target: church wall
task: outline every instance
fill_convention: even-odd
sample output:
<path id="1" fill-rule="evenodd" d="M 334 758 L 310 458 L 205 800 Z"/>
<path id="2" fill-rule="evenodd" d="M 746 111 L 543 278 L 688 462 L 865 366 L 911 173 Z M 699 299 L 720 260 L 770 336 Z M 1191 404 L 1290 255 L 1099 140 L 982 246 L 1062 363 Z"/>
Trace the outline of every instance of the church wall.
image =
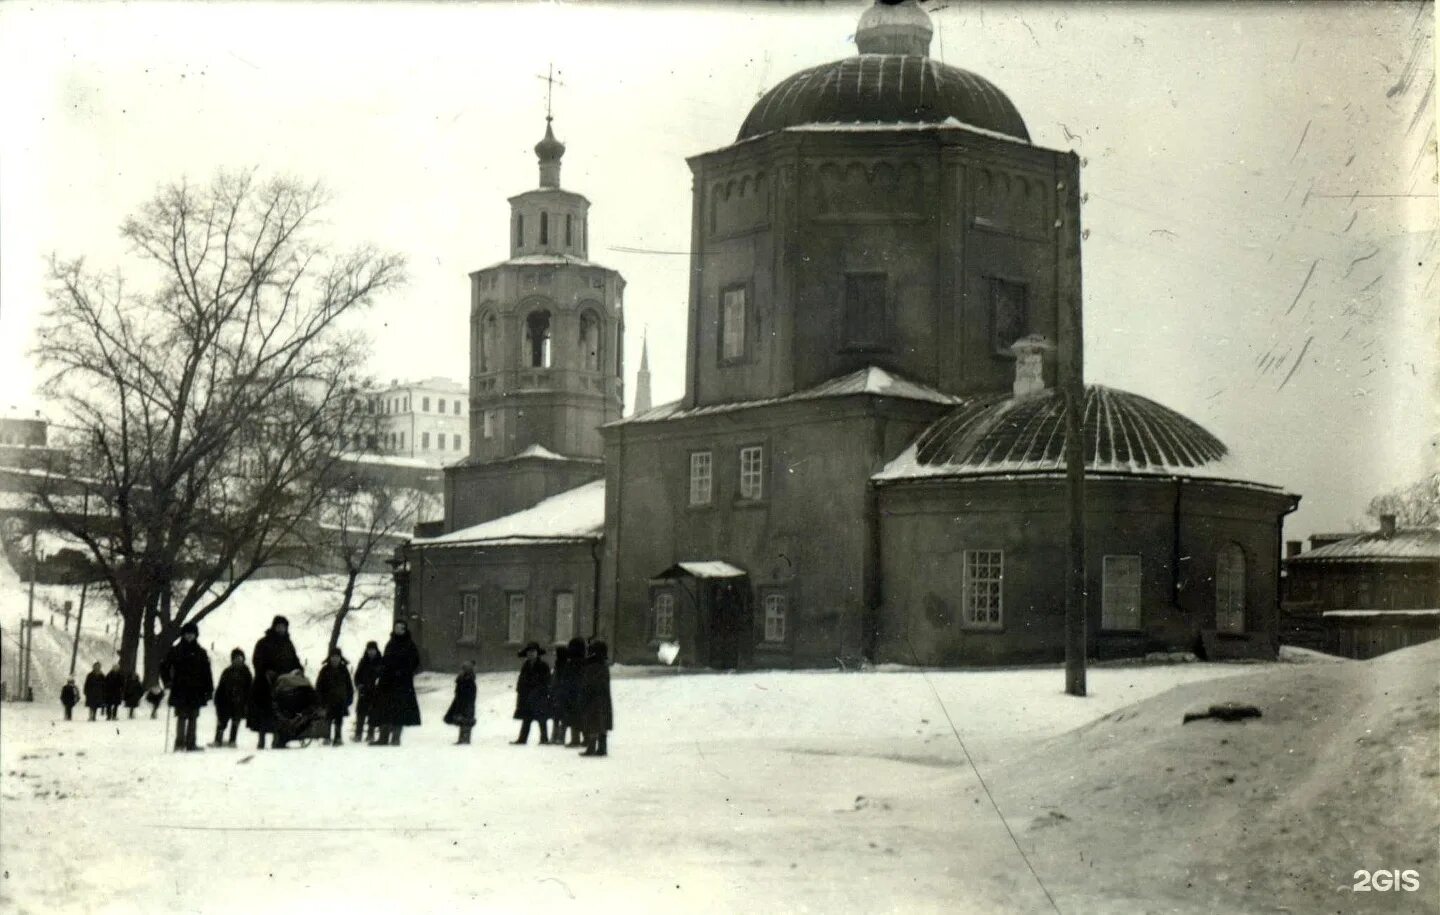
<path id="1" fill-rule="evenodd" d="M 607 518 L 603 600 L 606 631 L 612 633 L 620 660 L 642 663 L 655 661 L 651 577 L 680 561 L 719 559 L 746 570 L 755 613 L 755 643 L 763 643 L 761 600 L 772 591 L 786 595 L 789 608 L 787 639 L 779 645 L 757 644 L 741 661 L 758 667 L 834 666 L 837 658 L 857 659 L 866 651 L 870 581 L 875 575 L 866 480 L 941 411 L 939 406 L 859 397 L 849 401 L 795 403 L 672 421 L 613 427 L 607 430 Z M 756 504 L 738 501 L 738 449 L 757 443 L 766 447 L 766 496 Z M 710 506 L 689 507 L 689 453 L 704 450 L 714 454 L 714 492 Z M 695 608 L 692 600 L 676 599 L 682 663 L 698 662 Z"/>
<path id="2" fill-rule="evenodd" d="M 445 530 L 451 532 L 525 509 L 544 499 L 599 478 L 604 470 L 599 461 L 561 461 L 549 459 L 527 459 L 475 466 L 456 465 L 445 469 Z"/>
<path id="3" fill-rule="evenodd" d="M 1062 657 L 1067 532 L 1063 480 L 1009 480 L 890 485 L 880 492 L 881 581 L 883 590 L 878 660 L 917 664 L 975 664 L 1057 660 Z M 1152 651 L 1197 649 L 1201 630 L 1216 628 L 1214 569 L 1223 544 L 1237 542 L 1246 556 L 1246 630 L 1272 640 L 1278 631 L 1278 523 L 1288 504 L 1286 496 L 1207 484 L 1153 480 L 1087 480 L 1087 580 L 1090 653 L 1099 657 L 1131 655 Z M 964 550 L 1004 550 L 1003 628 L 994 632 L 963 626 Z M 1142 628 L 1135 632 L 1101 631 L 1103 557 L 1107 555 L 1140 555 Z"/>
<path id="4" fill-rule="evenodd" d="M 867 364 L 880 365 L 950 392 L 968 393 L 1004 390 L 1014 375 L 1008 343 L 1025 333 L 1040 333 L 1061 344 L 1072 334 L 1057 305 L 1071 278 L 1064 248 L 1078 245 L 1078 164 L 1068 155 L 955 130 L 843 132 L 783 133 L 694 158 L 695 255 L 687 407 L 790 393 Z M 723 297 L 731 288 L 744 288 L 750 310 L 745 357 L 721 359 Z M 883 274 L 883 315 L 864 329 L 845 319 L 853 274 Z"/>
<path id="5" fill-rule="evenodd" d="M 575 635 L 588 636 L 592 634 L 595 561 L 589 544 L 563 544 L 555 545 L 426 548 L 410 550 L 409 603 L 425 670 L 455 672 L 466 659 L 475 663 L 477 670 L 518 670 L 517 653 L 525 641 L 534 640 L 549 648 L 555 641 L 555 593 L 565 591 L 575 594 Z M 508 596 L 511 592 L 525 594 L 526 624 L 522 642 L 508 640 Z M 464 639 L 462 615 L 465 594 L 475 594 L 479 616 L 475 639 Z M 553 651 L 546 659 L 553 663 Z"/>

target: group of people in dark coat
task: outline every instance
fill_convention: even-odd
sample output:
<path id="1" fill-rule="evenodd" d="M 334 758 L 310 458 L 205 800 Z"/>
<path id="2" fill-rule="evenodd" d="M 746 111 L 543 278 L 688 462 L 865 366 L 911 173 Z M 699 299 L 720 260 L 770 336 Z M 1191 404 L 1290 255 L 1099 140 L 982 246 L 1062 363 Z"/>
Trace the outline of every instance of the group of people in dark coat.
<path id="1" fill-rule="evenodd" d="M 516 705 L 513 718 L 521 722 L 521 729 L 513 745 L 527 745 L 532 725 L 538 725 L 540 743 L 575 748 L 584 746 L 583 756 L 608 756 L 608 732 L 613 729 L 613 708 L 610 695 L 607 645 L 602 641 L 587 642 L 575 637 L 566 645 L 556 647 L 556 665 L 553 673 L 543 658 L 547 651 L 536 642 L 530 642 L 518 654 L 523 660 L 516 685 Z M 456 680 L 454 698 L 444 718 L 445 722 L 459 728 L 458 744 L 469 744 L 476 719 L 475 706 L 477 690 L 473 663 L 465 662 Z"/>
<path id="2" fill-rule="evenodd" d="M 101 662 L 96 662 L 84 682 L 83 698 L 90 713 L 89 720 L 95 721 L 99 712 L 104 711 L 104 720 L 117 720 L 119 709 L 122 703 L 127 707 L 131 719 L 144 693 L 143 683 L 134 672 L 124 673 L 117 662 L 109 673 L 103 672 Z M 71 677 L 61 691 L 61 702 L 64 707 L 67 720 L 71 719 L 74 706 L 78 704 L 82 695 Z"/>

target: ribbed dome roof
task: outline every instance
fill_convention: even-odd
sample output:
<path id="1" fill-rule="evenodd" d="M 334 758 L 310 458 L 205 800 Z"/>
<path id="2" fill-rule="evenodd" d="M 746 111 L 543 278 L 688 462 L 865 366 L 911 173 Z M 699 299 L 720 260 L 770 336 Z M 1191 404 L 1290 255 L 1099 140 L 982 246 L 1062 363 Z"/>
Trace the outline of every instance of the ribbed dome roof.
<path id="1" fill-rule="evenodd" d="M 911 447 L 876 478 L 897 479 L 912 477 L 986 475 L 999 473 L 1064 471 L 1065 409 L 1063 398 L 1053 389 L 1030 396 L 981 399 L 955 409 L 923 432 Z M 1209 477 L 1229 451 L 1224 444 L 1202 427 L 1178 413 L 1142 396 L 1100 386 L 1086 387 L 1083 426 L 1084 452 L 1088 471 L 1150 475 L 1193 475 L 1203 467 Z"/>
<path id="2" fill-rule="evenodd" d="M 975 74 L 923 56 L 891 54 L 863 54 L 800 71 L 775 86 L 752 107 L 739 132 L 737 141 L 789 127 L 807 124 L 906 123 L 938 124 L 950 119 L 1029 142 L 1029 134 L 1021 115 L 1007 96 L 991 82 Z"/>

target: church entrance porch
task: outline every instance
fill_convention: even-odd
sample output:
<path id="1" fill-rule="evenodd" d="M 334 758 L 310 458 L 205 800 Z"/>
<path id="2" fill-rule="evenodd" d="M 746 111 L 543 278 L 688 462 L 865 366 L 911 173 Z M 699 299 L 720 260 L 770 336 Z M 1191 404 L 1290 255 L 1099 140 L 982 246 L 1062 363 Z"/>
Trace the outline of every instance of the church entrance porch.
<path id="1" fill-rule="evenodd" d="M 684 662 L 721 670 L 732 670 L 750 666 L 753 647 L 751 589 L 748 573 L 724 561 L 710 560 L 677 563 L 651 579 L 652 599 L 652 635 L 655 642 L 676 641 L 680 646 L 680 656 Z"/>

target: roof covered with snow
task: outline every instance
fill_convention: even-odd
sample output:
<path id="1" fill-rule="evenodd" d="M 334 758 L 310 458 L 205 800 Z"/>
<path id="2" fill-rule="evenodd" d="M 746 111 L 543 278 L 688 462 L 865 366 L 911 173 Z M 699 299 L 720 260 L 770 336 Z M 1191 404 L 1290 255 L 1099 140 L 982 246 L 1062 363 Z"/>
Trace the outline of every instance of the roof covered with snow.
<path id="1" fill-rule="evenodd" d="M 871 366 L 826 381 L 813 387 L 784 396 L 708 405 L 685 409 L 678 400 L 660 404 L 649 410 L 612 422 L 606 425 L 655 422 L 701 416 L 790 402 L 859 395 L 883 396 L 948 405 L 964 403 L 966 398 L 944 393 L 921 383 L 912 381 L 878 367 Z"/>
<path id="2" fill-rule="evenodd" d="M 437 537 L 414 539 L 413 544 L 419 547 L 453 547 L 479 545 L 502 546 L 598 541 L 601 537 L 604 522 L 605 480 L 596 480 L 546 499 L 527 509 Z"/>
<path id="3" fill-rule="evenodd" d="M 481 270 L 489 270 L 507 266 L 574 266 L 592 268 L 614 272 L 612 269 L 592 261 L 573 255 L 561 253 L 533 253 L 513 257 L 489 265 Z"/>
<path id="4" fill-rule="evenodd" d="M 742 577 L 746 575 L 745 571 L 727 562 L 719 560 L 697 560 L 680 562 L 660 573 L 656 578 L 671 578 L 678 577 L 682 574 L 704 579 L 720 579 Z"/>
<path id="5" fill-rule="evenodd" d="M 1065 470 L 1065 403 L 1057 391 L 1047 390 L 1028 396 L 997 395 L 964 403 L 929 427 L 910 446 L 873 478 L 882 482 L 929 478 L 1061 473 Z M 1096 385 L 1086 387 L 1082 435 L 1087 471 L 1112 474 L 1202 477 L 1221 480 L 1232 479 L 1232 470 L 1226 462 L 1228 448 L 1204 428 L 1180 414 L 1146 398 L 1120 390 Z"/>
<path id="6" fill-rule="evenodd" d="M 1318 547 L 1308 552 L 1288 559 L 1287 563 L 1332 562 L 1386 562 L 1440 560 L 1440 529 L 1398 529 L 1393 535 L 1387 536 L 1381 532 L 1362 533 L 1337 542 Z"/>

